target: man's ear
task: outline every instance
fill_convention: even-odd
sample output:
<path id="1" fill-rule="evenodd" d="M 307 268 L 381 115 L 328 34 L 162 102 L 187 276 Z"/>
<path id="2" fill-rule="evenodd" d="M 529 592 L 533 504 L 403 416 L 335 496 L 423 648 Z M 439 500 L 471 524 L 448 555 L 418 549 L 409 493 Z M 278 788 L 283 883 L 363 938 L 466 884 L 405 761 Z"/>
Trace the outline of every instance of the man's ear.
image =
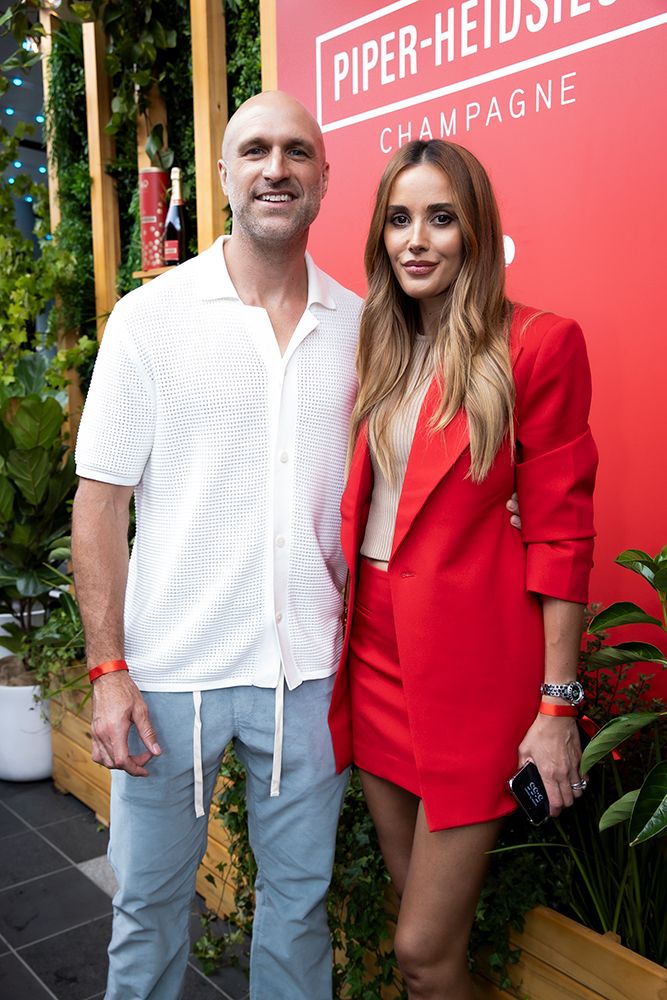
<path id="1" fill-rule="evenodd" d="M 330 167 L 328 162 L 325 162 L 322 172 L 321 183 L 321 197 L 324 197 L 326 193 L 328 188 L 329 178 L 329 173 Z"/>
<path id="2" fill-rule="evenodd" d="M 223 192 L 226 196 L 228 194 L 227 189 L 227 182 L 228 172 L 227 167 L 224 160 L 220 159 L 217 163 L 217 167 Z"/>

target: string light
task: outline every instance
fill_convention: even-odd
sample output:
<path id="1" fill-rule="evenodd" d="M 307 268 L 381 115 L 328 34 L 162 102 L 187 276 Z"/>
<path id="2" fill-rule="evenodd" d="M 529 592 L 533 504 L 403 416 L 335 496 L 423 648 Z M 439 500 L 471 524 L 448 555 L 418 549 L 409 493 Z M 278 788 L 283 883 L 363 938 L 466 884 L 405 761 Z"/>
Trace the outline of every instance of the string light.
<path id="1" fill-rule="evenodd" d="M 15 114 L 15 109 L 12 107 L 7 107 L 3 110 L 5 110 L 5 114 L 11 117 Z"/>
<path id="2" fill-rule="evenodd" d="M 23 86 L 23 82 L 24 82 L 21 78 L 17 77 L 14 77 L 11 82 L 17 87 L 19 87 Z"/>
<path id="3" fill-rule="evenodd" d="M 18 160 L 13 161 L 13 165 L 16 169 L 20 169 L 23 166 L 22 161 Z"/>
<path id="4" fill-rule="evenodd" d="M 8 183 L 12 186 L 15 182 L 15 178 L 12 176 L 11 176 L 7 178 Z"/>
<path id="5" fill-rule="evenodd" d="M 61 6 L 62 0 L 43 0 L 43 7 L 47 9 L 53 10 L 57 10 Z"/>
<path id="6" fill-rule="evenodd" d="M 33 201 L 33 197 L 29 195 L 25 195 L 27 196 L 24 196 L 24 201 L 28 203 L 32 203 Z"/>
<path id="7" fill-rule="evenodd" d="M 43 124 L 45 121 L 45 116 L 41 114 L 37 114 L 39 115 L 35 115 L 35 122 L 39 124 Z"/>
<path id="8" fill-rule="evenodd" d="M 38 170 L 40 174 L 45 174 L 47 173 L 47 169 L 46 167 L 42 165 L 43 166 L 39 166 Z"/>
<path id="9" fill-rule="evenodd" d="M 39 44 L 38 40 L 32 37 L 27 37 L 22 43 L 23 49 L 31 53 L 36 54 L 39 50 Z"/>

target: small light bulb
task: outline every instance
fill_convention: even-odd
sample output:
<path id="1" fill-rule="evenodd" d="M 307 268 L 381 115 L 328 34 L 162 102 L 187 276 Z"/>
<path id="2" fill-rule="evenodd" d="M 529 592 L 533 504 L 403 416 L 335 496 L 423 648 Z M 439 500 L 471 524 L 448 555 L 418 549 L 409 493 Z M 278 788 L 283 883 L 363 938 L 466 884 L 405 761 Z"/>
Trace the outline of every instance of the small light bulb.
<path id="1" fill-rule="evenodd" d="M 19 169 L 23 166 L 22 161 L 18 160 L 13 161 L 13 166 L 17 169 Z"/>
<path id="2" fill-rule="evenodd" d="M 32 203 L 33 202 L 33 198 L 31 195 L 27 195 L 24 197 L 24 201 L 28 203 Z"/>
<path id="3" fill-rule="evenodd" d="M 40 174 L 46 174 L 47 172 L 47 168 L 44 166 L 42 165 L 38 167 L 38 170 Z"/>
<path id="4" fill-rule="evenodd" d="M 8 107 L 6 109 L 5 107 L 5 112 L 9 117 L 14 116 L 16 110 L 12 107 Z"/>
<path id="5" fill-rule="evenodd" d="M 39 124 L 43 124 L 45 121 L 45 116 L 41 114 L 37 114 L 39 115 L 35 115 L 35 122 Z"/>
<path id="6" fill-rule="evenodd" d="M 15 76 L 12 80 L 13 85 L 19 87 L 23 86 L 23 82 L 25 82 L 20 78 Z"/>
<path id="7" fill-rule="evenodd" d="M 9 184 L 12 185 L 15 183 L 15 178 L 12 176 L 11 176 L 7 178 Z"/>
<path id="8" fill-rule="evenodd" d="M 37 53 L 39 50 L 39 45 L 38 40 L 32 37 L 27 37 L 22 43 L 23 49 L 31 53 Z"/>

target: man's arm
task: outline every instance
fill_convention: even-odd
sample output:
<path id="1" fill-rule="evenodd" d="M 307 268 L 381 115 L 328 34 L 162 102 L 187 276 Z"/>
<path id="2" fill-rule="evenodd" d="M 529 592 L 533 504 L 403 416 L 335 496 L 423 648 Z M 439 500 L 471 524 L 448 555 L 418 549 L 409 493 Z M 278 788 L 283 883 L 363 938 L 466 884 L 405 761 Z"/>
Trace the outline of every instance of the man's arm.
<path id="1" fill-rule="evenodd" d="M 124 638 L 123 615 L 128 566 L 128 547 L 127 538 L 132 488 L 81 478 L 74 503 L 72 537 L 72 549 L 77 598 L 84 626 L 89 669 L 102 662 L 124 658 Z M 146 764 L 160 749 L 141 693 L 126 671 L 118 671 L 100 676 L 93 684 L 92 760 L 109 768 L 120 768 L 135 776 L 147 776 Z M 131 757 L 128 748 L 128 732 L 133 723 L 146 747 L 145 753 Z"/>

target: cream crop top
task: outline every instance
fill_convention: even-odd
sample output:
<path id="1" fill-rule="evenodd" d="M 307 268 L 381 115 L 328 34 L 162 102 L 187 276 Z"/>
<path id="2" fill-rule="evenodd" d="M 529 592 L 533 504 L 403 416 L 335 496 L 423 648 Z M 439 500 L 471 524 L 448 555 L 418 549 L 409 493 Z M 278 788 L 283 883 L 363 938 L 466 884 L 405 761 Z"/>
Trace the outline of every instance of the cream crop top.
<path id="1" fill-rule="evenodd" d="M 369 445 L 374 478 L 374 485 L 364 539 L 360 550 L 362 556 L 379 561 L 388 561 L 391 553 L 397 512 L 409 456 L 420 411 L 430 383 L 432 373 L 429 336 L 417 335 L 413 348 L 408 385 L 405 401 L 394 417 L 388 430 L 396 462 L 396 478 L 393 483 L 386 479 L 378 465 L 374 448 Z"/>

